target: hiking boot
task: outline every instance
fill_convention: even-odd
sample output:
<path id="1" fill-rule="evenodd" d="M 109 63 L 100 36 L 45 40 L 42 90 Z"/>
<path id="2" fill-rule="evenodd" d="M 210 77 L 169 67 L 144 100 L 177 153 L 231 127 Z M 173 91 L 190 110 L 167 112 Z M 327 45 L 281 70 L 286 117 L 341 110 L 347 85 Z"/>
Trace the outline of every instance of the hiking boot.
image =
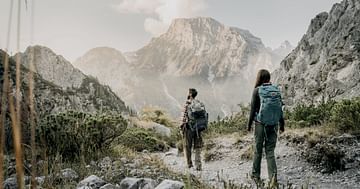
<path id="1" fill-rule="evenodd" d="M 197 166 L 196 169 L 198 171 L 202 171 L 202 170 L 201 166 Z"/>
<path id="2" fill-rule="evenodd" d="M 273 176 L 270 182 L 270 189 L 278 189 L 279 187 L 279 185 L 277 181 L 277 177 L 275 176 Z"/>
<path id="3" fill-rule="evenodd" d="M 251 175 L 250 178 L 254 181 L 257 186 L 260 186 L 262 182 L 260 177 L 254 176 L 255 175 Z"/>
<path id="4" fill-rule="evenodd" d="M 188 167 L 189 169 L 193 167 L 193 165 L 191 161 L 189 164 L 188 162 Z"/>

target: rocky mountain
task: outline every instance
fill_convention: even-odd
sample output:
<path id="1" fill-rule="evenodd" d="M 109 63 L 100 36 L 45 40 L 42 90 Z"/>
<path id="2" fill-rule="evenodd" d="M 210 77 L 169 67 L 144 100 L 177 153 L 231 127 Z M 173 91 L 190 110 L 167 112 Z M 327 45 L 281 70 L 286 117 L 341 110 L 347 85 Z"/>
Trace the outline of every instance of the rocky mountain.
<path id="1" fill-rule="evenodd" d="M 306 33 L 303 37 L 294 51 L 281 62 L 281 67 L 275 71 L 275 82 L 281 84 L 287 106 L 292 106 L 298 103 L 318 103 L 324 100 L 334 99 L 351 98 L 360 95 L 360 1 L 356 0 L 344 0 L 334 5 L 329 13 L 325 12 L 319 14 L 313 19 Z"/>
<path id="2" fill-rule="evenodd" d="M 145 46 L 137 51 L 124 54 L 127 61 L 124 60 L 122 54 L 106 48 L 97 48 L 90 51 L 73 63 L 76 66 L 86 73 L 93 75 L 112 87 L 127 103 L 138 110 L 145 105 L 153 105 L 160 106 L 168 110 L 175 116 L 179 116 L 182 105 L 185 100 L 188 88 L 193 87 L 198 89 L 200 99 L 206 103 L 212 117 L 227 115 L 238 109 L 237 104 L 249 101 L 257 70 L 263 68 L 272 70 L 280 63 L 275 61 L 274 53 L 266 48 L 259 37 L 252 35 L 249 31 L 233 27 L 228 27 L 213 19 L 200 17 L 201 18 L 175 19 L 166 33 L 152 40 Z M 90 68 L 91 72 L 87 72 Z"/>
<path id="3" fill-rule="evenodd" d="M 282 43 L 281 44 L 278 48 L 276 48 L 273 50 L 272 51 L 274 54 L 282 58 L 286 57 L 294 48 L 289 41 L 288 42 L 287 40 Z"/>
<path id="4" fill-rule="evenodd" d="M 129 64 L 122 53 L 115 49 L 107 47 L 99 47 L 90 50 L 83 56 L 75 61 L 73 65 L 88 75 L 96 76 L 100 82 L 104 83 L 110 86 L 120 86 L 118 88 L 124 85 L 126 81 L 126 78 L 130 78 L 129 71 Z M 107 73 L 99 77 L 98 73 Z"/>
<path id="5" fill-rule="evenodd" d="M 23 63 L 21 67 L 21 90 L 22 104 L 21 111 L 22 124 L 26 129 L 29 122 L 29 95 L 29 69 L 27 68 L 32 52 L 35 53 L 34 59 L 37 73 L 34 74 L 34 82 L 35 86 L 34 90 L 35 108 L 38 117 L 53 113 L 57 113 L 71 110 L 94 113 L 98 111 L 102 111 L 123 112 L 127 111 L 124 102 L 107 86 L 102 85 L 94 78 L 84 75 L 78 70 L 72 67 L 72 65 L 60 56 L 58 56 L 49 49 L 44 47 L 36 46 L 27 48 L 25 53 L 17 54 L 22 57 Z M 10 57 L 10 68 L 9 72 L 10 76 L 10 87 L 11 95 L 15 95 L 15 57 Z M 5 59 L 5 52 L 0 50 L 0 74 L 1 78 L 0 87 L 0 96 L 2 96 L 3 80 L 4 71 L 3 62 Z M 10 127 L 6 127 L 7 133 L 7 146 L 11 146 L 11 131 Z M 29 130 L 23 129 L 24 142 L 28 141 L 29 134 L 26 134 Z M 10 121 L 8 116 L 7 121 Z M 79 78 L 82 79 L 80 83 Z"/>

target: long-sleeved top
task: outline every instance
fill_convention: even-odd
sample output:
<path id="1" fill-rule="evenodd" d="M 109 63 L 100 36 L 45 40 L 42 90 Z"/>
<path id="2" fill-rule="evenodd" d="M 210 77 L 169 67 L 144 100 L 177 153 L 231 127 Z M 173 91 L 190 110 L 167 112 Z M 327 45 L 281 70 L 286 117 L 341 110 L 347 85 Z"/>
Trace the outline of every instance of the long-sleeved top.
<path id="1" fill-rule="evenodd" d="M 258 87 L 254 89 L 251 102 L 251 107 L 250 114 L 248 122 L 248 127 L 251 127 L 252 124 L 255 119 L 255 117 L 259 112 L 261 103 L 259 94 L 259 90 Z M 280 127 L 284 127 L 285 122 L 284 121 L 283 114 L 281 114 L 281 117 L 279 121 Z"/>
<path id="2" fill-rule="evenodd" d="M 186 101 L 184 105 L 183 111 L 182 111 L 183 113 L 181 119 L 182 119 L 182 123 L 181 126 L 183 126 L 187 124 L 189 120 L 188 115 L 188 108 L 191 103 L 191 100 L 190 99 Z"/>

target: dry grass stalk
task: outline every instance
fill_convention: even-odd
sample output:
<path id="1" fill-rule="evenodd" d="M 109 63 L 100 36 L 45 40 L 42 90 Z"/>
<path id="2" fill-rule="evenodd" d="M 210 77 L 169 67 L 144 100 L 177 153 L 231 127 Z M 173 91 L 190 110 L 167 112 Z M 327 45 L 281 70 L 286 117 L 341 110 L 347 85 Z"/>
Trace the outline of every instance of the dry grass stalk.
<path id="1" fill-rule="evenodd" d="M 10 111 L 13 129 L 14 142 L 15 152 L 16 165 L 17 179 L 18 187 L 20 188 L 24 188 L 24 182 L 23 159 L 23 155 L 21 144 L 21 109 L 21 99 L 20 90 L 21 84 L 20 59 L 20 55 L 16 55 L 16 60 L 16 110 L 14 109 L 13 98 L 12 96 L 9 96 L 10 107 Z M 20 42 L 21 20 L 21 7 L 22 1 L 18 0 L 17 29 L 17 52 L 19 52 L 20 48 Z"/>
<path id="2" fill-rule="evenodd" d="M 3 81 L 3 85 L 1 103 L 1 110 L 0 123 L 1 128 L 0 133 L 1 131 L 0 152 L 0 189 L 4 188 L 3 187 L 4 179 L 4 169 L 3 171 L 4 159 L 5 139 L 5 124 L 6 120 L 7 104 L 7 100 L 9 85 L 9 78 L 8 74 L 9 70 L 9 58 L 7 52 L 8 47 L 9 49 L 10 40 L 11 28 L 13 9 L 14 1 L 11 1 L 10 6 L 9 20 L 8 21 L 7 40 L 6 47 L 3 58 L 4 58 L 3 63 L 4 70 Z"/>

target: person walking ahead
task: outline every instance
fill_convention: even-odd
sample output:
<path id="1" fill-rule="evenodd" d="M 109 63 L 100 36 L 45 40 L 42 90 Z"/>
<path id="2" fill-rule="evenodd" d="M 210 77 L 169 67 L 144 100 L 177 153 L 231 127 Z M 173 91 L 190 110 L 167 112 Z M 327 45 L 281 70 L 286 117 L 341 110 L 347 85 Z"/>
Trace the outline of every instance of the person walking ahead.
<path id="1" fill-rule="evenodd" d="M 251 131 L 252 127 L 252 123 L 255 122 L 255 128 L 254 132 L 255 140 L 255 146 L 253 163 L 252 172 L 252 178 L 256 181 L 260 181 L 261 161 L 262 157 L 263 147 L 265 147 L 266 158 L 267 162 L 268 171 L 268 175 L 272 185 L 275 186 L 277 185 L 277 167 L 274 152 L 277 140 L 278 125 L 280 125 L 280 131 L 283 132 L 284 130 L 284 121 L 283 116 L 281 95 L 278 87 L 270 83 L 270 73 L 266 70 L 260 70 L 257 75 L 257 77 L 254 91 L 253 92 L 251 103 L 251 109 L 248 124 L 248 131 Z"/>
<path id="2" fill-rule="evenodd" d="M 182 120 L 181 129 L 183 134 L 184 144 L 184 149 L 185 155 L 187 162 L 188 168 L 193 167 L 191 156 L 191 152 L 194 147 L 195 154 L 195 162 L 196 170 L 201 171 L 202 167 L 201 166 L 201 149 L 203 145 L 202 137 L 201 136 L 201 132 L 207 128 L 208 116 L 206 112 L 205 107 L 203 103 L 196 99 L 197 93 L 196 89 L 190 88 L 189 91 L 186 103 L 185 103 Z"/>

